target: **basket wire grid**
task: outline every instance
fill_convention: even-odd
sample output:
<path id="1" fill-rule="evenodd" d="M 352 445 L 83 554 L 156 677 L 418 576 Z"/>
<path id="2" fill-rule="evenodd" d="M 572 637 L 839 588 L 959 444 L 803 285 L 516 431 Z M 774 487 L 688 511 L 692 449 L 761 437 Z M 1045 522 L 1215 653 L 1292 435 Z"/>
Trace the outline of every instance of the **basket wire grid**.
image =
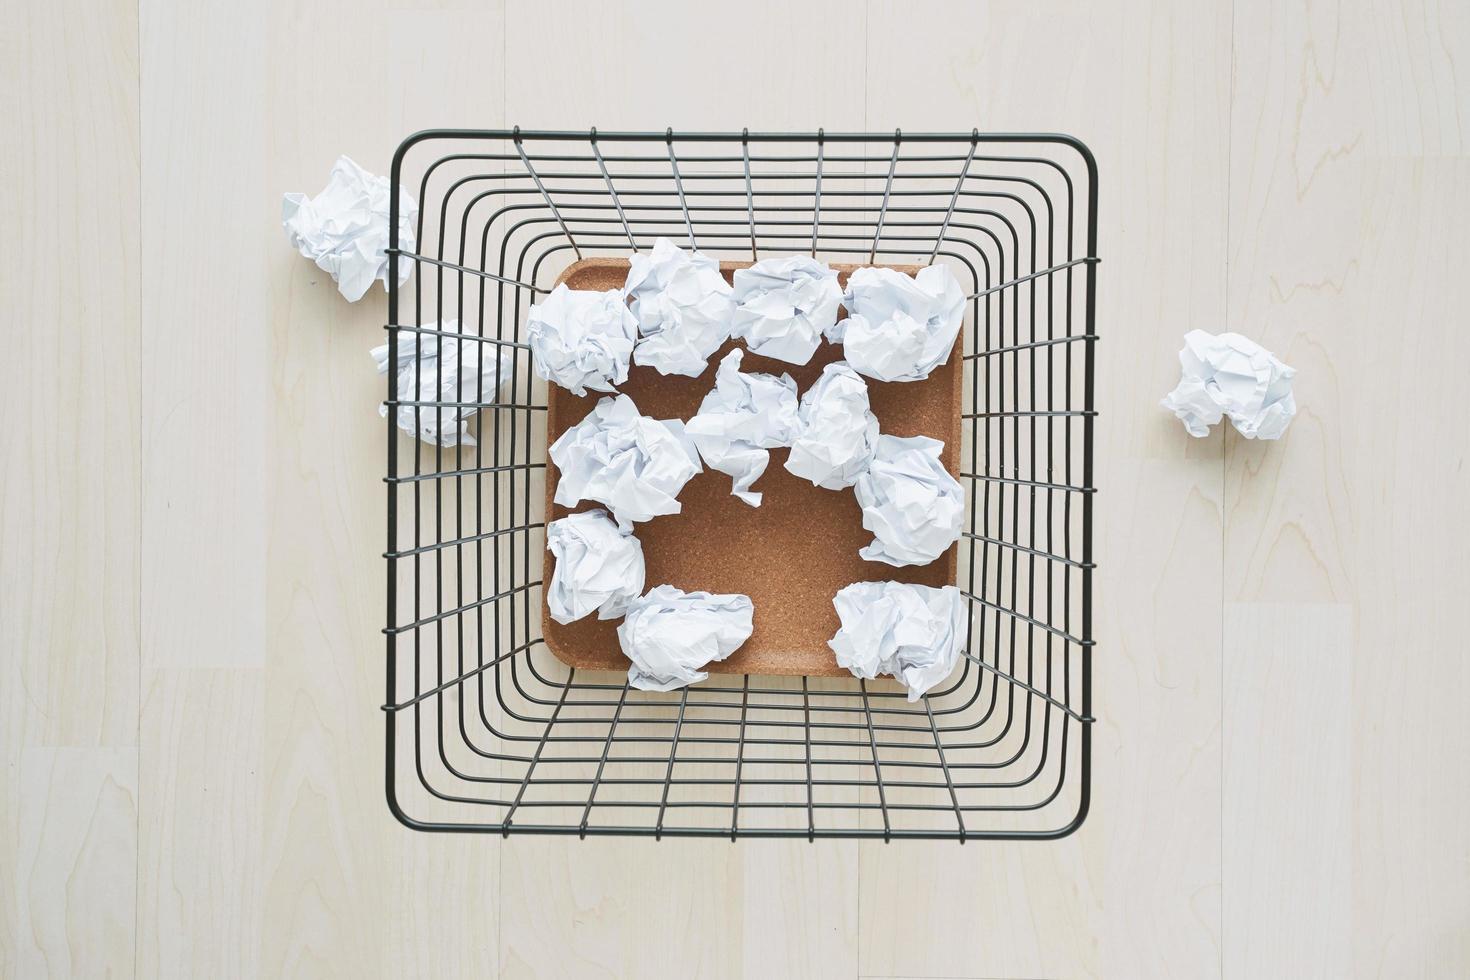
<path id="1" fill-rule="evenodd" d="M 390 810 L 408 826 L 425 831 L 676 836 L 1000 839 L 1064 837 L 1085 819 L 1090 788 L 1093 387 L 1097 169 L 1086 147 L 1068 136 L 1013 134 L 829 134 L 529 132 L 432 130 L 408 138 L 393 159 L 389 282 L 410 261 L 414 276 L 389 290 L 389 345 L 416 335 L 493 348 L 509 357 L 510 375 L 497 392 L 404 402 L 389 372 L 387 441 L 386 789 Z M 523 330 L 526 312 L 573 260 L 649 249 L 660 235 L 728 261 L 805 253 L 836 262 L 949 265 L 966 288 L 962 473 L 968 512 L 956 567 L 972 615 L 962 665 L 944 685 L 912 704 L 891 680 L 723 675 L 670 694 L 631 690 L 623 674 L 566 668 L 541 637 L 547 421 L 545 384 L 533 376 Z M 421 421 L 442 412 L 474 414 L 475 445 L 440 448 L 414 442 L 395 429 L 394 416 L 405 406 Z M 400 183 L 420 202 L 415 250 L 399 250 Z"/>

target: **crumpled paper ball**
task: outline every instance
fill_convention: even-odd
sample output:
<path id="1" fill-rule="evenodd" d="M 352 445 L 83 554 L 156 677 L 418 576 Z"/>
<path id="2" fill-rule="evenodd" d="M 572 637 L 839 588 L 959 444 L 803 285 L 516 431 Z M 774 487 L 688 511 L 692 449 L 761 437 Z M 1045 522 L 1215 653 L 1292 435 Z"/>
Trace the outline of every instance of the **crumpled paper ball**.
<path id="1" fill-rule="evenodd" d="M 630 358 L 637 335 L 637 322 L 619 291 L 572 290 L 560 283 L 541 303 L 532 305 L 528 315 L 526 334 L 536 372 L 542 378 L 583 397 L 589 389 L 605 392 L 626 381 Z"/>
<path id="2" fill-rule="evenodd" d="M 587 417 L 561 435 L 548 451 L 560 474 L 554 498 L 556 503 L 570 508 L 586 498 L 608 506 L 620 528 L 628 528 L 636 521 L 646 521 L 660 515 L 680 513 L 681 507 L 677 497 L 689 479 L 702 470 L 696 449 L 679 420 L 656 420 L 641 415 L 633 400 L 625 395 L 602 398 Z"/>
<path id="3" fill-rule="evenodd" d="M 706 395 L 697 413 L 686 425 L 686 431 L 697 447 L 706 465 L 733 478 L 732 494 L 754 508 L 761 506 L 762 494 L 748 489 L 764 472 L 769 462 L 769 449 L 789 445 L 794 438 L 797 422 L 797 386 L 790 376 L 739 372 L 743 352 L 736 348 L 725 355 L 718 367 L 715 387 Z"/>
<path id="4" fill-rule="evenodd" d="M 397 336 L 396 350 L 391 356 L 388 343 L 370 350 L 380 375 L 386 374 L 392 362 L 395 366 L 397 404 L 395 418 L 398 429 L 431 445 L 476 445 L 465 421 L 480 412 L 479 405 L 493 401 L 501 385 L 511 376 L 512 363 L 508 350 L 498 345 L 466 337 L 444 336 L 401 329 Z M 459 320 L 430 323 L 426 329 L 452 334 L 459 332 Z M 379 416 L 387 417 L 389 406 L 382 403 Z"/>
<path id="5" fill-rule="evenodd" d="M 881 674 L 892 675 L 905 685 L 911 703 L 950 676 L 959 660 L 967 638 L 968 614 L 962 594 L 954 585 L 937 588 L 891 581 L 854 583 L 839 591 L 833 601 L 842 627 L 829 642 L 838 663 L 858 678 L 871 679 Z"/>
<path id="6" fill-rule="evenodd" d="M 661 374 L 697 377 L 705 370 L 709 358 L 729 337 L 734 305 L 731 288 L 720 272 L 717 261 L 697 251 L 685 252 L 667 238 L 659 238 L 650 253 L 637 252 L 632 256 L 624 290 L 638 324 L 640 337 L 634 349 L 633 362 L 657 369 Z"/>
<path id="7" fill-rule="evenodd" d="M 795 436 L 785 467 L 791 473 L 825 489 L 840 490 L 853 485 L 868 467 L 876 451 L 879 435 L 879 422 L 870 409 L 867 383 L 843 361 L 827 364 L 819 378 L 800 399 Z"/>
<path id="8" fill-rule="evenodd" d="M 827 331 L 827 340 L 843 345 L 845 359 L 857 372 L 880 381 L 902 382 L 922 380 L 947 361 L 962 324 L 966 297 L 958 281 L 946 266 L 930 264 L 913 277 L 885 268 L 861 268 L 850 274 L 843 303 L 850 316 Z"/>
<path id="9" fill-rule="evenodd" d="M 732 336 L 743 341 L 752 353 L 802 365 L 808 363 L 820 344 L 823 333 L 834 326 L 842 296 L 835 271 L 816 259 L 804 256 L 763 259 L 749 267 L 734 271 Z"/>
<path id="10" fill-rule="evenodd" d="M 390 203 L 390 183 L 387 177 L 373 176 L 345 155 L 338 158 L 331 171 L 327 186 L 313 199 L 301 193 L 284 194 L 282 216 L 290 244 L 334 279 L 342 295 L 353 303 L 362 297 L 376 279 L 387 288 Z M 403 252 L 414 253 L 418 204 L 405 188 L 401 188 L 398 246 Z M 397 275 L 400 285 L 412 274 L 413 260 L 400 256 Z"/>
<path id="11" fill-rule="evenodd" d="M 701 669 L 711 662 L 724 660 L 748 639 L 753 629 L 753 605 L 748 596 L 736 594 L 713 594 L 703 591 L 687 592 L 662 584 L 633 602 L 617 632 L 622 651 L 632 663 L 627 676 L 631 686 L 640 690 L 669 691 L 706 679 L 709 674 Z"/>
<path id="12" fill-rule="evenodd" d="M 855 493 L 862 510 L 863 527 L 875 534 L 875 540 L 858 552 L 866 560 L 901 566 L 926 564 L 938 558 L 959 538 L 963 527 L 964 495 L 960 485 L 940 461 L 944 443 L 924 436 L 903 438 L 881 434 L 873 461 L 855 483 Z"/>
<path id="13" fill-rule="evenodd" d="M 550 614 L 555 621 L 564 625 L 582 618 L 595 610 L 602 620 L 623 616 L 631 602 L 642 593 L 645 577 L 645 565 L 641 542 L 628 530 L 622 530 L 600 508 L 568 515 L 547 525 L 546 545 L 557 561 L 546 596 Z"/>
<path id="14" fill-rule="evenodd" d="M 1238 431 L 1248 439 L 1279 440 L 1297 411 L 1292 386 L 1296 371 L 1255 342 L 1237 333 L 1213 335 L 1199 329 L 1187 333 L 1180 353 L 1181 381 L 1160 403 L 1177 416 L 1192 436 L 1203 437 L 1226 415 Z"/>

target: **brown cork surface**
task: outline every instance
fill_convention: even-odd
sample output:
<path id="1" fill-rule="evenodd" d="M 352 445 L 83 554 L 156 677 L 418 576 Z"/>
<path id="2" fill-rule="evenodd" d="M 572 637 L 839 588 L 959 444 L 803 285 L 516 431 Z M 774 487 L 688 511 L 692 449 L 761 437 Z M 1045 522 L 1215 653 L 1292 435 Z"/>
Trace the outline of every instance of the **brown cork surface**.
<path id="1" fill-rule="evenodd" d="M 762 507 L 752 508 L 731 495 L 731 477 L 707 468 L 691 480 L 679 496 L 682 512 L 635 525 L 646 561 L 646 589 L 666 583 L 687 590 L 748 594 L 754 605 L 754 630 L 749 640 L 725 661 L 708 665 L 711 672 L 846 676 L 827 644 L 840 625 L 831 600 L 841 588 L 858 581 L 891 580 L 938 586 L 955 582 L 956 546 L 928 566 L 900 568 L 862 560 L 857 552 L 873 538 L 861 525 L 861 510 L 851 489 L 834 491 L 818 488 L 784 470 L 788 449 L 771 449 L 769 467 L 751 488 L 764 494 Z M 943 464 L 958 478 L 962 385 L 961 334 L 948 361 L 922 382 L 888 383 L 867 379 L 873 410 L 884 433 L 897 436 L 925 435 L 944 441 Z M 691 419 L 713 384 L 718 360 L 739 342 L 731 341 L 715 355 L 700 378 L 664 377 L 652 368 L 633 366 L 621 391 L 632 398 L 644 416 Z M 551 619 L 543 603 L 543 631 L 550 650 L 569 667 L 626 670 L 615 631 L 621 620 L 602 621 L 590 616 L 564 626 Z M 799 366 L 747 353 L 740 368 L 747 373 L 791 374 L 803 395 L 828 363 L 842 359 L 842 348 L 824 342 L 807 365 Z M 630 264 L 624 259 L 587 259 L 575 264 L 559 279 L 573 289 L 604 290 L 622 287 Z M 591 412 L 603 392 L 579 398 L 557 385 L 548 385 L 548 445 Z M 547 508 L 552 520 L 599 505 L 588 500 L 571 509 L 552 504 L 558 472 L 548 459 Z M 551 581 L 555 559 L 546 552 L 543 581 Z M 748 263 L 721 263 L 726 278 Z M 837 265 L 840 283 L 858 265 Z M 911 275 L 918 267 L 893 266 Z"/>

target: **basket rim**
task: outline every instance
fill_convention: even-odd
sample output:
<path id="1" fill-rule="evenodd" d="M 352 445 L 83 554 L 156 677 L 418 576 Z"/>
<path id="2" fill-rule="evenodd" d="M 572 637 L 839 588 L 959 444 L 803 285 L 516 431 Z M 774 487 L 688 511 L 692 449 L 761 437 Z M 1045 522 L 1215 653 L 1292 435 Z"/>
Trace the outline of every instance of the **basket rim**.
<path id="1" fill-rule="evenodd" d="M 516 126 L 489 129 L 433 128 L 412 133 L 399 144 L 393 156 L 390 187 L 390 213 L 397 215 L 403 165 L 408 152 L 420 143 L 450 140 L 536 142 L 568 142 L 667 143 L 672 157 L 675 143 L 816 144 L 820 180 L 821 143 L 891 145 L 896 160 L 902 141 L 924 144 L 969 144 L 972 159 L 977 145 L 1066 147 L 1078 157 L 1069 165 L 1062 154 L 1029 156 L 1020 148 L 1012 155 L 982 158 L 1043 165 L 1055 169 L 1066 181 L 1070 192 L 1078 163 L 1085 171 L 1085 258 L 1067 264 L 1097 263 L 1098 172 L 1095 157 L 1085 142 L 1070 134 L 1042 132 L 920 132 L 816 132 L 680 131 L 669 128 L 662 131 L 536 130 Z M 1081 720 L 1077 808 L 1060 824 L 1039 830 L 966 828 L 926 829 L 895 827 L 875 827 L 770 827 L 664 826 L 661 815 L 658 826 L 567 824 L 520 823 L 512 820 L 447 822 L 414 818 L 399 799 L 400 786 L 395 761 L 395 712 L 385 710 L 387 733 L 385 786 L 388 809 L 404 827 L 427 832 L 615 836 L 843 839 L 1020 840 L 1054 840 L 1074 834 L 1088 818 L 1091 799 L 1091 711 Z M 1091 623 L 1091 492 L 1082 498 L 1084 533 L 1082 659 L 1083 704 L 1090 703 L 1092 646 Z M 1090 352 L 1095 336 L 1095 277 L 1088 275 L 1082 305 L 1086 333 L 1074 337 Z M 1085 427 L 1084 484 L 1092 490 L 1092 433 L 1090 424 Z M 1091 404 L 1094 367 L 1090 355 L 1084 364 L 1086 416 L 1096 416 Z M 394 637 L 388 636 L 390 696 L 392 691 Z M 390 306 L 396 307 L 400 285 L 388 282 Z M 391 252 L 397 252 L 397 221 L 390 221 Z M 1014 286 L 1036 276 L 1027 276 L 995 288 Z M 1034 275 L 1058 271 L 1049 267 Z"/>

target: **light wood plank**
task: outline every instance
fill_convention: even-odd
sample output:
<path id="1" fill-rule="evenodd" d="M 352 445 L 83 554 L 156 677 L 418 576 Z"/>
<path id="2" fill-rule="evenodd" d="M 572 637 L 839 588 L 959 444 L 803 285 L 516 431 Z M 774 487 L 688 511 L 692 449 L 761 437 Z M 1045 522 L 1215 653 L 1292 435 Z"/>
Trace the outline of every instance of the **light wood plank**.
<path id="1" fill-rule="evenodd" d="M 261 899 L 266 874 L 263 849 L 263 810 L 266 775 L 259 737 L 264 707 L 263 671 L 256 669 L 169 669 L 148 671 L 144 713 L 139 817 L 141 874 L 138 883 L 138 973 L 145 977 L 247 977 L 260 975 L 264 908 Z"/>
<path id="2" fill-rule="evenodd" d="M 269 416 L 266 264 L 274 211 L 263 179 L 262 152 L 271 142 L 260 91 L 267 69 L 266 31 L 258 10 L 224 3 L 189 4 L 152 0 L 140 4 L 141 71 L 143 172 L 143 442 L 143 659 L 145 667 L 261 666 L 264 644 L 266 420 Z"/>
<path id="3" fill-rule="evenodd" d="M 263 849 L 263 758 L 266 552 L 265 501 L 266 425 L 271 409 L 267 386 L 266 267 L 270 196 L 263 182 L 262 154 L 268 143 L 264 101 L 258 93 L 266 72 L 266 32 L 258 11 L 221 4 L 179 4 L 162 1 L 139 4 L 142 53 L 144 243 L 143 555 L 145 700 L 143 704 L 140 827 L 144 875 L 139 882 L 139 973 L 152 976 L 257 976 L 261 971 L 264 881 L 269 872 Z"/>
<path id="4" fill-rule="evenodd" d="M 500 974 L 504 977 L 738 976 L 743 930 L 731 922 L 732 913 L 742 906 L 739 851 L 726 842 L 601 839 L 579 842 L 574 837 L 569 846 L 556 847 L 538 839 L 519 840 L 505 853 L 501 897 Z"/>
<path id="5" fill-rule="evenodd" d="M 749 847 L 724 841 L 572 839 L 566 847 L 550 847 L 538 839 L 518 840 L 507 849 L 502 895 L 502 977 L 596 976 L 601 977 L 855 977 L 857 951 L 853 939 L 857 915 L 856 845 L 851 842 L 756 841 Z"/>
<path id="6" fill-rule="evenodd" d="M 29 697 L 19 704 L 32 744 L 60 746 L 135 746 L 137 725 L 139 476 L 138 103 L 135 11 L 125 2 L 24 6 L 6 18 L 18 32 L 5 60 L 6 119 L 4 212 L 11 242 L 0 289 L 8 316 L 4 334 L 10 359 L 9 419 L 0 431 L 0 453 L 11 462 L 0 482 L 0 579 L 9 584 L 0 616 L 0 649 L 17 656 Z"/>
<path id="7" fill-rule="evenodd" d="M 557 0 L 547 3 L 512 0 L 506 28 L 505 75 L 509 119 L 528 128 L 581 130 L 595 125 L 605 130 L 694 130 L 813 131 L 821 125 L 834 131 L 861 129 L 864 105 L 865 15 L 862 6 L 825 0 L 792 6 L 775 0 L 753 0 L 735 13 L 725 7 L 706 8 L 665 0 L 640 5 L 636 15 L 624 8 L 580 0 Z M 555 37 L 555 43 L 533 43 Z"/>
<path id="8" fill-rule="evenodd" d="M 5 139 L 6 215 L 16 247 L 8 252 L 11 267 L 0 283 L 9 316 L 5 334 L 13 362 L 12 418 L 0 434 L 5 457 L 15 462 L 6 472 L 0 502 L 0 573 L 8 585 L 0 622 L 0 647 L 13 662 L 28 693 L 6 717 L 27 730 L 30 745 L 136 745 L 137 653 L 137 208 L 136 86 L 126 77 L 136 64 L 136 49 L 111 35 L 130 26 L 127 9 L 108 9 L 100 20 L 63 5 L 46 11 L 23 9 L 14 59 L 6 58 L 6 91 L 15 133 Z M 47 107 L 64 99 L 71 81 L 59 66 L 73 50 L 97 61 L 86 82 L 94 91 L 76 108 L 77 122 L 61 126 Z"/>
<path id="9" fill-rule="evenodd" d="M 1263 901 L 1281 917 L 1309 916 L 1296 943 L 1349 951 L 1352 973 L 1363 976 L 1446 976 L 1470 973 L 1470 845 L 1460 827 L 1470 799 L 1470 723 L 1462 707 L 1469 680 L 1457 611 L 1467 578 L 1464 462 L 1470 445 L 1457 399 L 1459 365 L 1470 354 L 1459 287 L 1470 194 L 1463 87 L 1450 68 L 1470 47 L 1470 23 L 1463 5 L 1391 5 L 1372 11 L 1352 5 L 1299 8 L 1251 2 L 1236 11 L 1236 103 L 1232 114 L 1230 322 L 1297 366 L 1301 415 L 1282 442 L 1258 445 L 1228 436 L 1225 595 L 1239 602 L 1286 604 L 1292 630 L 1315 621 L 1315 603 L 1342 603 L 1351 626 L 1350 699 L 1329 699 L 1342 677 L 1322 676 L 1292 701 L 1273 700 L 1261 723 L 1270 731 L 1329 733 L 1314 747 L 1325 774 L 1351 773 L 1349 870 L 1345 879 L 1323 850 L 1310 873 L 1349 888 L 1350 918 L 1331 904 L 1291 908 L 1281 892 L 1227 894 L 1227 921 L 1238 921 L 1241 907 Z M 1234 930 L 1225 954 L 1287 975 L 1292 953 L 1262 947 L 1249 932 Z M 1253 630 L 1227 620 L 1227 649 L 1247 644 Z M 1285 754 L 1273 779 L 1285 779 L 1302 761 Z M 1335 818 L 1324 812 L 1318 833 L 1332 839 Z M 1225 732 L 1249 746 L 1253 734 Z"/>
<path id="10" fill-rule="evenodd" d="M 788 975 L 817 978 L 850 978 L 857 974 L 858 946 L 852 939 L 857 934 L 860 893 L 856 842 L 826 842 L 811 844 L 801 841 L 765 842 L 775 846 L 744 847 L 741 856 L 743 887 L 741 975 L 753 979 Z"/>
<path id="11" fill-rule="evenodd" d="M 136 8 L 130 2 L 32 4 L 6 2 L 0 12 L 6 27 L 0 64 L 0 103 L 6 124 L 0 139 L 0 216 L 7 231 L 0 285 L 6 384 L 6 420 L 0 432 L 0 663 L 0 976 L 130 975 L 132 968 L 136 833 L 139 628 L 139 170 Z"/>
<path id="12" fill-rule="evenodd" d="M 17 853 L 14 877 L 7 881 L 19 911 L 15 932 L 18 942 L 6 974 L 21 977 L 122 977 L 134 975 L 134 894 L 137 852 L 138 751 L 133 748 L 86 749 L 27 748 L 21 755 L 17 782 L 20 800 Z"/>
<path id="13" fill-rule="evenodd" d="M 1225 610 L 1226 672 L 1224 726 L 1231 734 L 1224 751 L 1224 975 L 1243 977 L 1349 976 L 1352 972 L 1352 946 L 1343 940 L 1352 929 L 1352 779 L 1351 698 L 1354 654 L 1351 607 L 1333 604 L 1228 603 Z"/>

